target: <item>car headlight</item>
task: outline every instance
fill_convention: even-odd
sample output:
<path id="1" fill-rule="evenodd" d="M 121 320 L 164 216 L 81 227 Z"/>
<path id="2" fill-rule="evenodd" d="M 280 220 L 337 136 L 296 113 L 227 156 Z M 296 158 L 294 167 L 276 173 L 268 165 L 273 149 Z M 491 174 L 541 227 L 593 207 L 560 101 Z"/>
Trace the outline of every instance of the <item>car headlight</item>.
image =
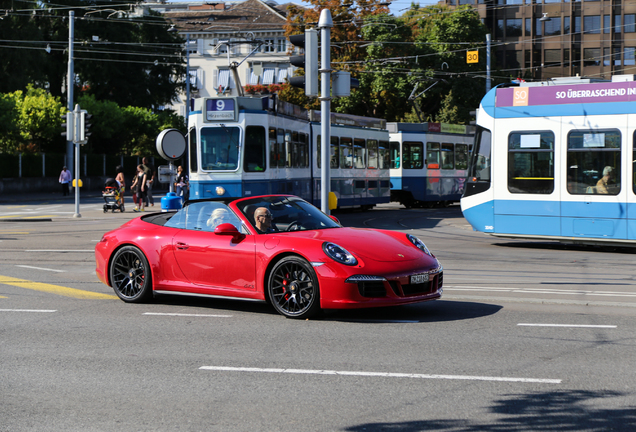
<path id="1" fill-rule="evenodd" d="M 341 263 L 346 265 L 353 266 L 358 264 L 357 259 L 350 253 L 345 249 L 333 243 L 325 242 L 323 245 L 323 250 L 325 254 L 337 262 Z"/>
<path id="2" fill-rule="evenodd" d="M 415 246 L 431 257 L 435 257 L 434 256 L 429 250 L 425 244 L 418 238 L 412 235 L 408 234 L 407 235 L 407 239 Z"/>

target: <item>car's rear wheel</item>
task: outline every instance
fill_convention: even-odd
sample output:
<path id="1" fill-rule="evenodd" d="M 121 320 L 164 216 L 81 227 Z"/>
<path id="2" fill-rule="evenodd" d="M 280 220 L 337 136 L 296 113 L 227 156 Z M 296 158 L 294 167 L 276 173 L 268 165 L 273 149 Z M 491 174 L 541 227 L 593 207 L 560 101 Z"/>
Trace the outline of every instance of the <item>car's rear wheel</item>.
<path id="1" fill-rule="evenodd" d="M 117 251 L 111 261 L 110 270 L 110 279 L 115 292 L 122 300 L 126 302 L 137 303 L 147 301 L 152 295 L 152 282 L 150 270 L 147 260 L 142 251 L 133 246 L 125 246 Z"/>
<path id="2" fill-rule="evenodd" d="M 279 261 L 272 269 L 268 283 L 268 292 L 270 300 L 276 311 L 287 317 L 303 319 L 316 315 L 320 309 L 320 298 L 318 281 L 314 270 L 306 260 L 298 257 L 286 257 Z"/>

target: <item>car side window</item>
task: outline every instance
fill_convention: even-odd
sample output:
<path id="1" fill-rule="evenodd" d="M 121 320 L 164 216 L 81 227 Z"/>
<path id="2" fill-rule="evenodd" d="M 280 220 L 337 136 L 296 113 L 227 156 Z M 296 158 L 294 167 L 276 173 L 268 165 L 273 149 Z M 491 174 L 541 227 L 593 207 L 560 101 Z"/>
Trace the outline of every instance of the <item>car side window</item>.
<path id="1" fill-rule="evenodd" d="M 188 211 L 186 219 L 186 229 L 200 231 L 213 232 L 218 225 L 225 223 L 230 223 L 235 226 L 238 231 L 242 233 L 242 224 L 240 220 L 224 203 L 218 202 L 199 202 L 188 205 Z"/>

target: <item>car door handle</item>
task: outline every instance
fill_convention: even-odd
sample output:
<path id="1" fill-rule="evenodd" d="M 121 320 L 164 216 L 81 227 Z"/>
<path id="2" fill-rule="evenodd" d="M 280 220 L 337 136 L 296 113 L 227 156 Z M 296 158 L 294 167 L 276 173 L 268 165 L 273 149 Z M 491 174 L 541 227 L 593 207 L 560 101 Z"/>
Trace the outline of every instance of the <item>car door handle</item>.
<path id="1" fill-rule="evenodd" d="M 176 248 L 180 250 L 185 250 L 189 248 L 189 245 L 186 244 L 181 242 L 177 242 L 176 244 Z"/>

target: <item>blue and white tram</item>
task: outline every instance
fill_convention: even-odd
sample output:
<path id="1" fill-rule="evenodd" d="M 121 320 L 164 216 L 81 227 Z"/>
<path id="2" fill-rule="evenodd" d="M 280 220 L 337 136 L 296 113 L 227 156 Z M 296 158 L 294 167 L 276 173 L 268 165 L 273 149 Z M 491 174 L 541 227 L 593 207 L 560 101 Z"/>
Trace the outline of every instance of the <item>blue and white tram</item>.
<path id="1" fill-rule="evenodd" d="M 633 75 L 613 76 L 611 81 L 579 78 L 560 78 L 551 81 L 499 87 L 492 90 L 483 98 L 477 116 L 477 129 L 465 192 L 461 202 L 463 214 L 475 230 L 503 237 L 552 239 L 567 243 L 600 244 L 611 242 L 636 247 L 636 152 L 634 144 L 636 137 L 636 82 Z"/>
<path id="2" fill-rule="evenodd" d="M 194 109 L 190 112 L 188 137 L 191 198 L 236 197 L 265 194 L 294 194 L 320 207 L 321 163 L 320 159 L 321 129 L 319 122 L 320 114 L 306 111 L 297 106 L 270 98 L 229 97 L 194 99 Z M 349 207 L 370 208 L 376 204 L 389 202 L 388 136 L 384 120 L 332 113 L 330 174 L 332 191 L 338 199 L 338 208 Z"/>
<path id="3" fill-rule="evenodd" d="M 469 156 L 474 138 L 474 127 L 439 123 L 386 123 L 390 134 L 390 160 L 391 200 L 399 202 L 408 208 L 443 204 L 447 205 L 459 201 L 463 193 L 467 173 Z"/>

